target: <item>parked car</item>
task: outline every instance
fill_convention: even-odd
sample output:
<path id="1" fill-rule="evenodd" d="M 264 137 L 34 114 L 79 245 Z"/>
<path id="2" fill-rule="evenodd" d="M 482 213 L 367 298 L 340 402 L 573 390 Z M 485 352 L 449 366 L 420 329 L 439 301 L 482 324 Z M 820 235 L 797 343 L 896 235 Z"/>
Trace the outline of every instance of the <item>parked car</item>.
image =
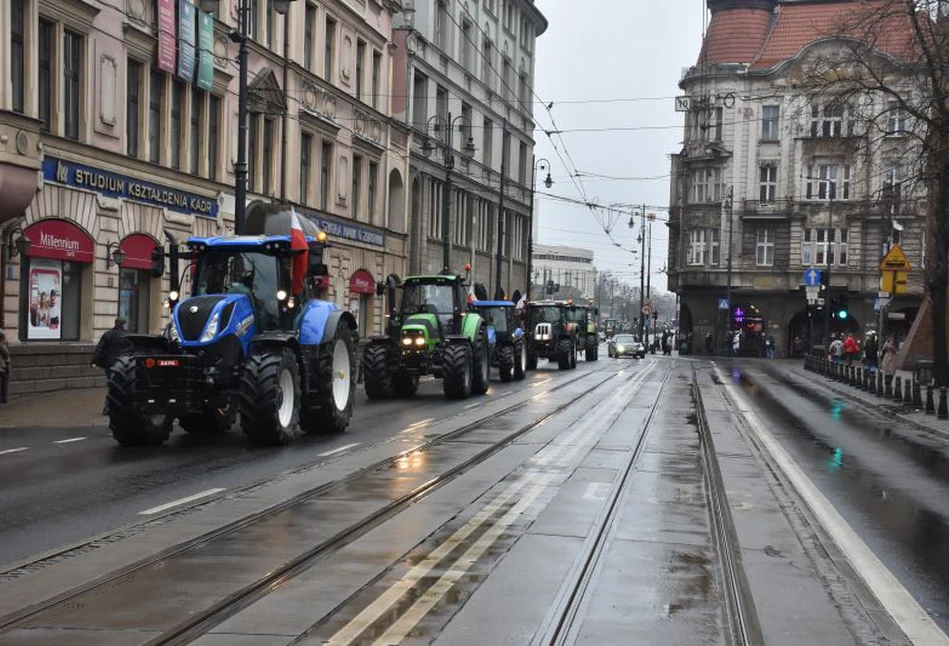
<path id="1" fill-rule="evenodd" d="M 645 358 L 646 352 L 644 344 L 632 334 L 617 334 L 610 339 L 608 345 L 608 356 L 612 358 L 628 357 L 637 357 L 641 359 Z"/>

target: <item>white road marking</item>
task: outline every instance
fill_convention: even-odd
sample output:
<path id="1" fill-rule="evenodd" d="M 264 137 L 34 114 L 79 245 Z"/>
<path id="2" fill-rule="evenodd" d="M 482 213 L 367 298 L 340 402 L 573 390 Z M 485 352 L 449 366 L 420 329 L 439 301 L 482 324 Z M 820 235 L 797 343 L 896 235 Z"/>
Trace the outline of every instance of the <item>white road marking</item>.
<path id="1" fill-rule="evenodd" d="M 158 506 L 139 512 L 139 515 L 152 515 L 172 508 L 181 505 L 210 496 L 225 490 L 225 488 L 215 488 L 202 492 L 186 497 Z"/>
<path id="2" fill-rule="evenodd" d="M 427 418 L 429 419 L 424 419 L 409 425 L 407 428 L 411 429 L 430 424 L 435 418 Z"/>
<path id="3" fill-rule="evenodd" d="M 58 444 L 64 444 L 82 441 L 88 438 L 85 437 L 76 437 L 52 442 Z"/>
<path id="4" fill-rule="evenodd" d="M 465 410 L 475 408 L 482 405 L 480 402 L 475 402 L 475 403 L 467 405 L 463 408 L 467 409 Z"/>
<path id="5" fill-rule="evenodd" d="M 739 391 L 721 371 L 715 368 L 737 409 L 743 416 L 761 444 L 778 464 L 803 499 L 873 593 L 913 644 L 949 645 L 949 638 L 930 617 L 903 585 L 879 559 L 766 428 L 750 408 Z"/>
<path id="6" fill-rule="evenodd" d="M 20 447 L 11 449 L 4 450 L 0 450 L 0 455 L 11 454 L 28 450 L 32 447 Z"/>
<path id="7" fill-rule="evenodd" d="M 359 443 L 353 443 L 351 444 L 345 445 L 336 449 L 322 453 L 318 454 L 319 457 L 325 457 L 340 453 L 354 447 L 359 445 Z"/>

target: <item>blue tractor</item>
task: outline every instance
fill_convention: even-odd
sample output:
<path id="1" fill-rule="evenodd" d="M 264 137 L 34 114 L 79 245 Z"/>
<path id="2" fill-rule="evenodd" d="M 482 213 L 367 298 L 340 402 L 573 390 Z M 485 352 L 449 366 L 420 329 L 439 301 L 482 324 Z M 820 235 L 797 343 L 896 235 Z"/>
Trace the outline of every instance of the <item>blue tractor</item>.
<path id="1" fill-rule="evenodd" d="M 114 438 L 122 445 L 158 445 L 168 438 L 175 418 L 188 433 L 207 436 L 223 433 L 239 416 L 241 429 L 250 443 L 257 445 L 290 444 L 299 429 L 306 433 L 343 432 L 348 425 L 353 411 L 356 322 L 351 314 L 318 297 L 326 283 L 327 269 L 322 259 L 327 237 L 314 223 L 282 206 L 255 201 L 247 206 L 245 231 L 241 235 L 191 238 L 187 243 L 188 251 L 180 254 L 174 237 L 168 234 L 170 250 L 155 248 L 153 275 L 162 276 L 168 256 L 172 289 L 168 298 L 172 317 L 163 335 L 128 335 L 123 338 L 127 346 L 111 370 L 108 387 L 110 425 Z M 178 264 L 181 257 L 189 261 L 192 297 L 179 300 Z M 309 252 L 301 291 L 292 292 L 294 257 Z M 303 231 L 306 249 L 292 248 L 291 224 L 295 220 Z"/>
<path id="2" fill-rule="evenodd" d="M 500 380 L 504 382 L 524 379 L 527 371 L 527 349 L 524 331 L 519 325 L 515 303 L 511 301 L 497 301 L 475 300 L 471 306 L 471 310 L 479 313 L 488 325 L 488 338 L 491 351 L 491 365 L 498 368 Z"/>

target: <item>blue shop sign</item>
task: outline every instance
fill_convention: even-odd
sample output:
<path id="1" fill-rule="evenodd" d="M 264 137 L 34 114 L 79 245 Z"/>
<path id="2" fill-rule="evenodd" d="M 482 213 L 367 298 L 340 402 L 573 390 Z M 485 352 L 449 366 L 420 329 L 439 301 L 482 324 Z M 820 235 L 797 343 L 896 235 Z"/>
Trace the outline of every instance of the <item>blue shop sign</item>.
<path id="1" fill-rule="evenodd" d="M 217 219 L 219 205 L 217 199 L 183 191 L 141 180 L 128 176 L 68 161 L 46 157 L 43 163 L 43 180 L 94 191 L 110 197 L 128 199 L 154 205 L 177 212 L 208 218 Z"/>
<path id="2" fill-rule="evenodd" d="M 319 228 L 323 230 L 332 238 L 339 238 L 379 247 L 385 247 L 385 234 L 377 230 L 351 223 L 341 223 L 336 221 L 332 221 L 312 214 L 307 214 L 310 220 L 314 222 Z"/>

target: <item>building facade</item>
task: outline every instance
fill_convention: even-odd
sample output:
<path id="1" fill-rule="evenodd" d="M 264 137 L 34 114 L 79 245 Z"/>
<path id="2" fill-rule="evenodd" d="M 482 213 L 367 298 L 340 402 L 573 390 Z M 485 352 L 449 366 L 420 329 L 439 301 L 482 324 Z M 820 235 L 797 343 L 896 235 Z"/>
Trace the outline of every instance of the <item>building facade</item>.
<path id="1" fill-rule="evenodd" d="M 758 356 L 766 336 L 774 336 L 778 357 L 793 354 L 795 348 L 821 345 L 827 310 L 806 304 L 804 271 L 814 267 L 830 278 L 830 312 L 847 311 L 847 316 L 830 316 L 830 331 L 861 333 L 886 325 L 888 330 L 904 335 L 917 311 L 923 294 L 924 200 L 902 181 L 915 152 L 906 128 L 906 116 L 880 95 L 864 97 L 860 105 L 801 90 L 803 80 L 841 45 L 831 35 L 857 3 L 834 1 L 708 0 L 711 18 L 698 63 L 686 72 L 679 84 L 685 95 L 676 103 L 686 107 L 683 149 L 672 158 L 669 267 L 670 289 L 681 295 L 681 330 L 699 340 L 711 334 L 719 352 L 732 332 L 742 330 L 742 353 Z M 900 243 L 916 271 L 910 273 L 906 292 L 892 300 L 887 311 L 902 320 L 887 321 L 877 306 L 882 256 L 893 242 Z M 871 132 L 863 115 L 884 115 L 881 132 Z M 730 279 L 732 299 L 725 300 Z"/>
<path id="2" fill-rule="evenodd" d="M 412 132 L 409 191 L 411 273 L 440 273 L 444 268 L 444 238 L 450 241 L 449 271 L 460 272 L 470 263 L 472 281 L 484 284 L 492 295 L 499 281 L 504 294 L 525 293 L 533 167 L 533 99 L 535 40 L 546 30 L 547 22 L 531 0 L 418 0 L 408 1 L 395 31 L 396 50 L 393 112 Z M 449 180 L 445 154 L 446 134 L 450 134 L 453 161 L 448 199 L 450 231 L 444 231 L 444 209 Z M 500 282 L 497 269 L 499 237 L 501 241 Z"/>
<path id="3" fill-rule="evenodd" d="M 585 302 L 596 299 L 597 274 L 594 264 L 594 253 L 590 250 L 565 246 L 537 245 L 534 248 L 532 268 L 534 286 L 539 298 L 572 299 Z"/>
<path id="4" fill-rule="evenodd" d="M 169 288 L 167 278 L 151 276 L 150 251 L 170 233 L 178 238 L 233 232 L 238 92 L 237 46 L 227 35 L 238 27 L 238 0 L 222 0 L 212 15 L 184 0 L 11 0 L 0 4 L 0 30 L 13 36 L 0 45 L 0 146 L 0 223 L 3 246 L 2 323 L 14 347 L 13 394 L 103 383 L 102 374 L 88 371 L 92 345 L 120 314 L 134 332 L 160 333 L 168 317 L 162 303 Z M 330 2 L 293 1 L 286 17 L 269 1 L 249 2 L 248 198 L 287 201 L 329 232 L 330 299 L 356 312 L 362 336 L 383 331 L 384 307 L 375 293 L 375 281 L 406 272 L 408 227 L 409 130 L 391 114 L 393 46 L 391 19 L 403 9 L 398 1 L 335 0 Z"/>

